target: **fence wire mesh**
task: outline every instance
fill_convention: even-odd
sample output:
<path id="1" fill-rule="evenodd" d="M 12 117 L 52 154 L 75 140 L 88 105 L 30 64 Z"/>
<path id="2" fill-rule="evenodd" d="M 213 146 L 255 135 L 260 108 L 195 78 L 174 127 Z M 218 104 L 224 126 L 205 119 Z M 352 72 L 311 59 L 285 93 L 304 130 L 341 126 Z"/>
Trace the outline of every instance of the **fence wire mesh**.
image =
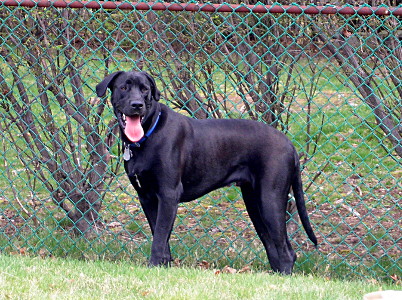
<path id="1" fill-rule="evenodd" d="M 240 5 L 244 11 L 189 11 L 171 8 L 191 6 L 206 8 L 211 4 L 142 3 L 146 8 L 139 9 L 129 3 L 107 2 L 90 2 L 95 5 L 115 3 L 115 9 L 91 9 L 89 5 L 74 10 L 68 2 L 30 2 L 2 1 L 0 41 L 0 132 L 2 161 L 0 165 L 0 252 L 7 253 L 111 259 L 128 259 L 141 263 L 146 261 L 150 251 L 151 234 L 133 189 L 122 170 L 117 124 L 107 100 L 96 98 L 94 88 L 106 75 L 117 70 L 146 70 L 156 78 L 164 101 L 175 110 L 195 118 L 247 118 L 269 123 L 287 134 L 299 150 L 307 205 L 312 223 L 321 244 L 316 251 L 299 227 L 290 196 L 288 230 L 299 257 L 296 270 L 345 277 L 401 278 L 401 229 L 402 85 L 401 8 L 364 6 L 357 9 L 347 5 L 348 15 L 333 6 L 319 7 L 311 4 L 308 9 L 336 9 L 336 13 L 310 13 L 299 5 L 292 5 L 300 13 L 291 13 L 288 7 L 278 4 L 269 7 L 283 9 L 282 13 L 253 11 L 254 6 Z M 268 268 L 265 252 L 248 218 L 237 186 L 231 186 L 208 194 L 199 201 L 180 206 L 172 237 L 172 251 L 177 264 L 243 267 L 247 265 L 262 269 Z M 230 7 L 230 4 L 219 4 L 214 7 Z M 358 14 L 364 8 L 371 13 Z"/>

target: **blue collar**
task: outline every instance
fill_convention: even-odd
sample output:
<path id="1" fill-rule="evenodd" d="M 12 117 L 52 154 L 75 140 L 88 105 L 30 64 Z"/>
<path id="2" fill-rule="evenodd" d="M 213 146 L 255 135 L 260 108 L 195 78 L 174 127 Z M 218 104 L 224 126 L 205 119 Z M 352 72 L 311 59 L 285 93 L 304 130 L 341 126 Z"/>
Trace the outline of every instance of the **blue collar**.
<path id="1" fill-rule="evenodd" d="M 161 114 L 161 112 L 160 111 L 156 119 L 154 124 L 153 125 L 143 137 L 137 142 L 131 143 L 127 145 L 130 149 L 133 148 L 139 148 L 143 142 L 149 138 L 149 137 L 154 131 L 159 121 Z"/>

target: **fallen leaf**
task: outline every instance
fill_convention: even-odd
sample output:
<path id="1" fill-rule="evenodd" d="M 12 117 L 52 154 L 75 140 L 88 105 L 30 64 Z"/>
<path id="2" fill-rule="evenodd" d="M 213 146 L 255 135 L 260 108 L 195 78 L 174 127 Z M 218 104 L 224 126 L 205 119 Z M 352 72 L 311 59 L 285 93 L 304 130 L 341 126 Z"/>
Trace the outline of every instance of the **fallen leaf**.
<path id="1" fill-rule="evenodd" d="M 222 273 L 233 274 L 237 273 L 237 270 L 228 266 L 226 266 L 222 269 Z"/>
<path id="2" fill-rule="evenodd" d="M 204 260 L 199 263 L 199 267 L 202 269 L 209 269 L 210 267 L 210 263 Z"/>
<path id="3" fill-rule="evenodd" d="M 246 266 L 244 267 L 237 272 L 239 273 L 251 273 L 252 270 L 251 269 L 249 266 Z"/>
<path id="4" fill-rule="evenodd" d="M 141 294 L 143 297 L 147 296 L 152 292 L 148 290 L 144 290 L 146 291 L 142 291 Z"/>
<path id="5" fill-rule="evenodd" d="M 391 275 L 390 277 L 398 286 L 398 284 L 402 284 L 402 279 L 397 276 L 399 275 L 393 274 L 395 275 Z"/>
<path id="6" fill-rule="evenodd" d="M 181 260 L 179 258 L 175 258 L 177 259 L 174 259 L 173 264 L 175 267 L 180 267 L 181 265 Z"/>

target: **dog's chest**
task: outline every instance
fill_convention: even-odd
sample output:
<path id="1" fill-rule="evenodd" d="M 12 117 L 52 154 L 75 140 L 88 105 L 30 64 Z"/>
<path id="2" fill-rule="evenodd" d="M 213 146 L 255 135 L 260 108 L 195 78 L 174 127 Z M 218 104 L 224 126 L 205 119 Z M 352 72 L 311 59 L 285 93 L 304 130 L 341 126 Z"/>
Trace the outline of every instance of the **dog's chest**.
<path id="1" fill-rule="evenodd" d="M 158 180 L 156 173 L 152 165 L 152 159 L 151 161 L 142 155 L 138 153 L 133 152 L 133 156 L 127 161 L 124 161 L 125 170 L 131 182 L 137 190 L 139 189 L 144 190 L 154 190 L 153 184 L 155 184 Z"/>
<path id="2" fill-rule="evenodd" d="M 131 157 L 129 160 L 125 161 L 124 162 L 125 171 L 129 177 L 142 176 L 142 175 L 147 169 L 147 163 L 142 160 L 137 158 L 138 157 Z"/>

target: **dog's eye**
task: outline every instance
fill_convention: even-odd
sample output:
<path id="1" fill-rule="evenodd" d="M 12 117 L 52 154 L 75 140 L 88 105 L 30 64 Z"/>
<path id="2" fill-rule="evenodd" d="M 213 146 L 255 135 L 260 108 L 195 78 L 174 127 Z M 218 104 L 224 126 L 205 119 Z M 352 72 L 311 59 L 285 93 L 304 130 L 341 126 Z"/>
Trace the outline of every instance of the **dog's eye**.
<path id="1" fill-rule="evenodd" d="M 144 88 L 141 88 L 141 92 L 144 93 L 146 93 L 150 90 L 146 87 L 142 87 Z"/>
<path id="2" fill-rule="evenodd" d="M 126 91 L 127 89 L 127 87 L 125 86 L 123 86 L 119 88 L 123 91 Z"/>

